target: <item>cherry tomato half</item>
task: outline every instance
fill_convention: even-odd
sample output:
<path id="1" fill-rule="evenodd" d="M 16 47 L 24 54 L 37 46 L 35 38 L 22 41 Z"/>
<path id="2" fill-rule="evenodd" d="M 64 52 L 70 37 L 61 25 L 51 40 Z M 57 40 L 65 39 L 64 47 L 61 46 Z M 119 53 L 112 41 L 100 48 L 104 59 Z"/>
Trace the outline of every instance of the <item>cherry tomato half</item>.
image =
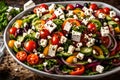
<path id="1" fill-rule="evenodd" d="M 103 9 L 106 14 L 109 14 L 110 10 L 110 8 L 106 7 L 104 8 Z"/>
<path id="2" fill-rule="evenodd" d="M 31 40 L 27 42 L 24 44 L 25 49 L 29 52 L 33 52 L 34 48 L 35 50 L 37 46 L 35 41 Z"/>
<path id="3" fill-rule="evenodd" d="M 93 3 L 94 4 L 90 4 L 90 8 L 93 10 L 97 10 L 98 8 L 98 6 L 97 5 Z"/>
<path id="4" fill-rule="evenodd" d="M 62 35 L 63 37 L 63 33 L 62 32 L 58 32 L 54 34 L 53 34 L 51 42 L 53 45 L 59 45 L 59 42 Z"/>
<path id="5" fill-rule="evenodd" d="M 27 57 L 27 53 L 24 51 L 19 51 L 18 53 L 17 51 L 16 58 L 21 61 L 25 61 Z"/>
<path id="6" fill-rule="evenodd" d="M 46 39 L 44 38 L 48 38 L 46 37 L 50 34 L 48 30 L 47 29 L 44 29 L 40 30 L 40 37 Z"/>
<path id="7" fill-rule="evenodd" d="M 102 9 L 100 9 L 96 11 L 95 16 L 98 16 L 100 12 L 101 13 L 104 13 L 104 10 Z"/>
<path id="8" fill-rule="evenodd" d="M 51 20 L 57 18 L 57 16 L 53 13 L 51 17 L 48 19 Z"/>
<path id="9" fill-rule="evenodd" d="M 66 6 L 66 10 L 73 10 L 74 8 L 75 7 L 71 4 L 69 4 Z"/>
<path id="10" fill-rule="evenodd" d="M 93 23 L 89 23 L 88 25 L 88 29 L 90 32 L 94 32 L 97 31 L 96 25 Z"/>
<path id="11" fill-rule="evenodd" d="M 11 27 L 9 31 L 9 33 L 15 35 L 15 34 L 17 30 L 17 28 L 15 27 Z"/>
<path id="12" fill-rule="evenodd" d="M 38 63 L 39 61 L 39 57 L 35 54 L 29 54 L 27 58 L 27 61 L 30 65 L 34 65 Z"/>
<path id="13" fill-rule="evenodd" d="M 75 70 L 71 71 L 70 74 L 73 75 L 80 75 L 84 73 L 85 69 L 85 67 L 83 66 L 78 67 L 80 68 L 75 68 Z"/>

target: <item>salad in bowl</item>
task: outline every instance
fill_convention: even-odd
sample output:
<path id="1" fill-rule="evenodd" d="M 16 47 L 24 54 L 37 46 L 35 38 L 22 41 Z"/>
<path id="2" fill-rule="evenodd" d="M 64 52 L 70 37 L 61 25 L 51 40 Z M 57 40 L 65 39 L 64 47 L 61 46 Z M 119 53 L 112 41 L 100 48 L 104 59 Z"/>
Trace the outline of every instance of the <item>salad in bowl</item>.
<path id="1" fill-rule="evenodd" d="M 99 4 L 93 3 L 84 3 L 83 5 L 79 3 L 74 4 L 68 4 L 64 5 L 56 3 L 51 3 L 50 5 L 44 4 L 42 4 L 38 5 L 31 10 L 27 15 L 24 15 L 18 19 L 16 19 L 9 29 L 8 33 L 9 35 L 9 40 L 7 44 L 13 53 L 15 53 L 15 57 L 21 62 L 37 70 L 52 74 L 63 75 L 78 75 L 76 76 L 83 75 L 94 75 L 103 73 L 111 70 L 116 67 L 120 66 L 120 18 L 117 14 L 117 13 L 114 9 L 107 7 L 97 5 Z"/>

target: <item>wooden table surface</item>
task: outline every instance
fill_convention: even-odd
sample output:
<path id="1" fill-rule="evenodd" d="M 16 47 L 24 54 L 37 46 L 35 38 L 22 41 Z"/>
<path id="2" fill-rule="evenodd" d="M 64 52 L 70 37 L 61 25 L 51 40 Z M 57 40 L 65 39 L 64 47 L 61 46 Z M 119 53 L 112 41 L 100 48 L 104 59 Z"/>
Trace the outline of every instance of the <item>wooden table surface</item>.
<path id="1" fill-rule="evenodd" d="M 47 79 L 51 80 L 55 80 L 47 77 L 45 77 L 41 76 L 34 73 L 24 68 L 15 62 L 14 60 L 7 51 L 6 49 L 5 52 L 5 56 L 1 64 L 0 65 L 0 80 L 49 80 Z M 9 4 L 7 5 L 19 7 L 23 7 L 23 4 L 29 0 L 4 0 Z M 99 1 L 107 3 L 119 9 L 120 9 L 120 0 L 90 0 L 93 1 Z M 120 80 L 120 72 L 117 72 L 117 73 L 110 75 L 100 79 L 95 79 L 98 80 L 115 80 L 113 79 L 117 80 Z M 66 0 L 32 0 L 37 4 L 45 2 L 58 1 L 68 1 Z"/>

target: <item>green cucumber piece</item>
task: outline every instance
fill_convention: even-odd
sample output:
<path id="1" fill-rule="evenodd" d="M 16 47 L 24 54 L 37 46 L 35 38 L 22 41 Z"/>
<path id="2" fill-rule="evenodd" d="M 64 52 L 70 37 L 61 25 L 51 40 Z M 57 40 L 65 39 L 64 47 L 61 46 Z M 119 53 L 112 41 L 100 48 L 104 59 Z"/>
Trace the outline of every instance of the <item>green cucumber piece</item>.
<path id="1" fill-rule="evenodd" d="M 16 53 L 17 52 L 20 50 L 14 46 L 13 49 Z"/>
<path id="2" fill-rule="evenodd" d="M 66 8 L 62 5 L 58 4 L 57 7 L 59 8 L 64 9 Z"/>
<path id="3" fill-rule="evenodd" d="M 30 14 L 32 15 L 28 15 L 28 19 L 33 19 L 38 16 L 36 15 L 38 14 Z"/>
<path id="4" fill-rule="evenodd" d="M 17 41 L 22 42 L 24 39 L 24 37 L 22 36 L 18 36 L 17 39 Z"/>
<path id="5" fill-rule="evenodd" d="M 60 57 L 68 57 L 72 55 L 72 54 L 65 52 L 64 52 L 57 53 L 57 56 Z"/>
<path id="6" fill-rule="evenodd" d="M 81 48 L 80 52 L 85 54 L 86 55 L 91 55 L 92 51 L 93 51 L 92 47 L 81 47 Z"/>
<path id="7" fill-rule="evenodd" d="M 108 21 L 108 25 L 112 25 L 113 28 L 118 27 L 116 26 L 120 26 L 116 23 L 118 22 L 112 21 Z"/>
<path id="8" fill-rule="evenodd" d="M 46 14 L 42 16 L 41 19 L 46 20 L 50 18 L 51 17 L 53 16 L 50 14 Z"/>
<path id="9" fill-rule="evenodd" d="M 102 49 L 104 54 L 107 55 L 109 54 L 109 52 L 107 48 L 103 45 L 100 45 L 101 49 Z"/>
<path id="10" fill-rule="evenodd" d="M 104 55 L 100 55 L 98 56 L 94 54 L 93 53 L 93 57 L 97 59 L 105 59 L 105 56 Z"/>
<path id="11" fill-rule="evenodd" d="M 110 16 L 106 16 L 106 20 L 111 21 L 112 19 Z"/>

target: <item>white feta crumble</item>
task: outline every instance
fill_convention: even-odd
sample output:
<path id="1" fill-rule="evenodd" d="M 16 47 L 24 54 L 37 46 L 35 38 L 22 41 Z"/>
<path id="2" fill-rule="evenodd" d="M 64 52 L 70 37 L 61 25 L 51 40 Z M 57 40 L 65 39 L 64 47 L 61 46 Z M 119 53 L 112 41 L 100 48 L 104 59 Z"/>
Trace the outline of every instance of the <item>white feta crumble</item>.
<path id="1" fill-rule="evenodd" d="M 84 54 L 80 53 L 78 53 L 76 57 L 81 60 L 83 60 L 84 56 Z"/>
<path id="2" fill-rule="evenodd" d="M 41 33 L 37 32 L 36 31 L 35 38 L 39 39 L 40 38 L 40 34 Z"/>
<path id="3" fill-rule="evenodd" d="M 92 9 L 89 9 L 85 10 L 85 15 L 92 15 L 93 11 Z"/>
<path id="4" fill-rule="evenodd" d="M 14 44 L 16 48 L 22 47 L 21 46 L 21 42 L 17 41 L 15 41 Z"/>
<path id="5" fill-rule="evenodd" d="M 42 16 L 42 12 L 39 7 L 37 10 L 36 8 L 36 13 L 38 17 L 41 17 Z"/>
<path id="6" fill-rule="evenodd" d="M 62 47 L 58 47 L 57 51 L 60 52 L 64 50 L 64 48 Z"/>
<path id="7" fill-rule="evenodd" d="M 48 22 L 47 21 L 45 25 L 44 25 L 47 30 L 51 33 L 57 26 L 57 25 L 50 20 Z"/>
<path id="8" fill-rule="evenodd" d="M 42 39 L 40 40 L 40 44 L 42 47 L 46 47 L 47 43 L 47 40 L 46 39 Z"/>
<path id="9" fill-rule="evenodd" d="M 48 55 L 52 57 L 54 57 L 56 53 L 58 45 L 50 45 L 49 48 Z"/>
<path id="10" fill-rule="evenodd" d="M 84 11 L 86 11 L 88 8 L 84 6 L 82 9 Z"/>
<path id="11" fill-rule="evenodd" d="M 101 30 L 100 31 L 102 36 L 108 36 L 108 35 L 110 32 L 108 26 L 104 27 L 101 27 Z"/>
<path id="12" fill-rule="evenodd" d="M 45 58 L 45 55 L 43 54 L 39 54 L 40 59 L 41 58 Z"/>
<path id="13" fill-rule="evenodd" d="M 26 22 L 22 25 L 25 27 L 28 25 Z"/>
<path id="14" fill-rule="evenodd" d="M 64 36 L 61 36 L 60 43 L 62 44 L 66 42 L 67 40 L 68 39 Z"/>
<path id="15" fill-rule="evenodd" d="M 66 22 L 66 23 L 63 29 L 64 30 L 68 32 L 69 32 L 72 26 L 72 24 L 70 22 Z"/>
<path id="16" fill-rule="evenodd" d="M 86 42 L 87 47 L 90 47 L 94 45 L 95 39 L 93 38 L 87 38 L 89 39 L 87 43 Z"/>
<path id="17" fill-rule="evenodd" d="M 72 40 L 78 42 L 80 42 L 81 36 L 81 32 L 79 32 L 72 30 Z"/>
<path id="18" fill-rule="evenodd" d="M 105 26 L 107 26 L 107 23 L 105 22 L 102 24 Z"/>
<path id="19" fill-rule="evenodd" d="M 98 53 L 94 50 L 93 49 L 93 54 L 97 54 Z"/>
<path id="20" fill-rule="evenodd" d="M 83 24 L 87 25 L 89 20 L 87 19 L 83 19 L 82 22 Z"/>
<path id="21" fill-rule="evenodd" d="M 79 43 L 77 43 L 76 45 L 79 49 L 83 44 L 81 42 Z"/>
<path id="22" fill-rule="evenodd" d="M 56 6 L 55 4 L 51 4 L 49 7 L 49 11 L 55 10 Z"/>
<path id="23" fill-rule="evenodd" d="M 73 45 L 70 45 L 68 49 L 68 53 L 72 54 L 74 52 L 75 48 Z"/>
<path id="24" fill-rule="evenodd" d="M 74 51 L 80 51 L 80 48 L 78 47 L 74 49 L 76 50 Z"/>
<path id="25" fill-rule="evenodd" d="M 89 20 L 95 19 L 95 16 L 93 15 L 92 14 L 89 18 Z"/>
<path id="26" fill-rule="evenodd" d="M 114 11 L 110 11 L 110 17 L 115 17 L 116 16 L 116 12 Z"/>
<path id="27" fill-rule="evenodd" d="M 99 13 L 98 16 L 98 18 L 104 19 L 105 18 L 105 14 L 101 13 Z"/>
<path id="28" fill-rule="evenodd" d="M 116 18 L 113 20 L 118 21 L 119 21 L 119 18 Z"/>
<path id="29" fill-rule="evenodd" d="M 77 63 L 77 58 L 75 58 L 77 57 L 73 58 L 73 62 L 76 63 Z"/>
<path id="30" fill-rule="evenodd" d="M 63 14 L 64 14 L 63 10 L 61 8 L 57 8 L 54 12 L 54 14 L 58 17 Z"/>
<path id="31" fill-rule="evenodd" d="M 23 37 L 27 36 L 27 33 L 23 33 Z"/>
<path id="32" fill-rule="evenodd" d="M 78 19 L 77 15 L 73 15 L 73 17 L 74 19 Z"/>
<path id="33" fill-rule="evenodd" d="M 49 39 L 53 38 L 51 36 L 47 36 L 48 40 Z"/>
<path id="34" fill-rule="evenodd" d="M 44 62 L 43 65 L 45 68 L 48 64 L 48 62 Z"/>
<path id="35" fill-rule="evenodd" d="M 7 12 L 9 12 L 14 8 L 11 6 L 9 6 L 7 10 Z"/>
<path id="36" fill-rule="evenodd" d="M 90 63 L 92 63 L 92 59 L 88 58 L 87 62 L 88 61 Z"/>
<path id="37" fill-rule="evenodd" d="M 36 5 L 35 4 L 32 0 L 30 0 L 24 4 L 24 10 L 26 10 Z"/>
<path id="38" fill-rule="evenodd" d="M 73 11 L 71 10 L 70 9 L 66 15 L 67 17 L 68 15 L 68 17 L 73 15 Z"/>
<path id="39" fill-rule="evenodd" d="M 35 32 L 31 29 L 29 29 L 27 33 L 29 34 Z"/>
<path id="40" fill-rule="evenodd" d="M 104 67 L 101 65 L 97 65 L 96 67 L 96 71 L 100 73 L 102 73 L 104 71 Z"/>
<path id="41" fill-rule="evenodd" d="M 35 49 L 32 50 L 34 51 L 32 52 L 37 53 L 37 50 Z"/>
<path id="42" fill-rule="evenodd" d="M 59 16 L 60 19 L 65 20 L 65 15 L 63 14 Z"/>
<path id="43" fill-rule="evenodd" d="M 35 30 L 35 26 L 32 26 L 32 29 Z"/>

